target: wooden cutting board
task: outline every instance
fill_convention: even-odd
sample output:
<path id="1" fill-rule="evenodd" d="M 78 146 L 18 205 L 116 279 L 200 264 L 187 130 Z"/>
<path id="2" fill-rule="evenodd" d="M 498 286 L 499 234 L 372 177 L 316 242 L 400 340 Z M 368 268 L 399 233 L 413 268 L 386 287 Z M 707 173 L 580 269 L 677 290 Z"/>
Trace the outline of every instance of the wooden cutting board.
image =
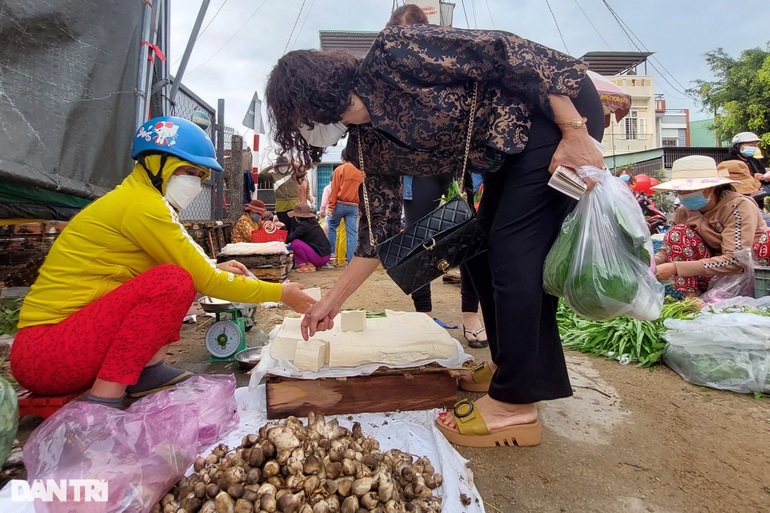
<path id="1" fill-rule="evenodd" d="M 457 384 L 455 374 L 449 369 L 438 367 L 420 367 L 418 368 L 396 369 L 382 368 L 371 375 L 340 378 L 298 379 L 267 375 L 267 415 L 270 420 L 289 416 L 305 417 L 312 411 L 327 415 L 422 410 L 453 406 L 457 399 Z"/>

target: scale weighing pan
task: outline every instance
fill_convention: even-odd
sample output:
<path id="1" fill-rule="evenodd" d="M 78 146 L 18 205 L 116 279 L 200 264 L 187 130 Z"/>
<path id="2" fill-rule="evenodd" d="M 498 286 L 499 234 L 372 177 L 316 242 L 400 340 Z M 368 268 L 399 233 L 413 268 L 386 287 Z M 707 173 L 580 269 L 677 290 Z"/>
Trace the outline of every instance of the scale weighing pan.
<path id="1" fill-rule="evenodd" d="M 204 296 L 199 298 L 198 302 L 203 310 L 206 312 L 213 313 L 234 309 L 235 307 L 232 302 L 227 301 L 209 297 L 210 296 Z"/>
<path id="2" fill-rule="evenodd" d="M 235 354 L 235 358 L 238 363 L 240 368 L 244 370 L 247 370 L 252 368 L 258 364 L 260 360 L 262 347 L 253 347 L 240 351 Z"/>

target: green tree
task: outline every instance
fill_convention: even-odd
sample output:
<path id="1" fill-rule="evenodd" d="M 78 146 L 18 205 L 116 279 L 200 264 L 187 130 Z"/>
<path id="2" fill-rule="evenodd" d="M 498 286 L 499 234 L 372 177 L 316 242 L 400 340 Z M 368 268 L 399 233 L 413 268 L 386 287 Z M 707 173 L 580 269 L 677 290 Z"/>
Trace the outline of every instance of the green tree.
<path id="1" fill-rule="evenodd" d="M 756 132 L 762 139 L 761 145 L 766 154 L 770 146 L 770 42 L 765 50 L 757 48 L 744 50 L 738 59 L 731 58 L 722 48 L 706 53 L 705 57 L 716 80 L 712 81 L 695 80 L 696 87 L 688 91 L 699 99 L 700 103 L 709 111 L 714 113 L 714 123 L 711 127 L 722 140 L 728 143 L 734 134 L 744 131 Z"/>

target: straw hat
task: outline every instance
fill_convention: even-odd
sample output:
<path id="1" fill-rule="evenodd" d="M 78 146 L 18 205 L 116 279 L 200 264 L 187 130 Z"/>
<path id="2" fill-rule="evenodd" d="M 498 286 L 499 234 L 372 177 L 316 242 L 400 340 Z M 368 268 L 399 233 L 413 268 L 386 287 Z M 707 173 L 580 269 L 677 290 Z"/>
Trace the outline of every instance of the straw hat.
<path id="1" fill-rule="evenodd" d="M 736 181 L 726 177 L 719 176 L 715 160 L 710 157 L 697 155 L 693 155 L 678 159 L 673 163 L 672 170 L 672 179 L 652 187 L 655 191 L 694 191 L 727 184 L 736 183 Z"/>
<path id="2" fill-rule="evenodd" d="M 317 216 L 310 211 L 310 207 L 307 203 L 299 202 L 301 203 L 296 203 L 292 211 L 288 212 L 288 216 L 292 217 L 303 218 L 314 218 Z"/>
<path id="3" fill-rule="evenodd" d="M 729 178 L 737 181 L 739 183 L 734 183 L 733 187 L 738 193 L 746 195 L 756 193 L 760 189 L 761 185 L 752 175 L 747 165 L 739 160 L 728 160 L 720 163 L 717 167 L 718 173 L 720 176 Z"/>

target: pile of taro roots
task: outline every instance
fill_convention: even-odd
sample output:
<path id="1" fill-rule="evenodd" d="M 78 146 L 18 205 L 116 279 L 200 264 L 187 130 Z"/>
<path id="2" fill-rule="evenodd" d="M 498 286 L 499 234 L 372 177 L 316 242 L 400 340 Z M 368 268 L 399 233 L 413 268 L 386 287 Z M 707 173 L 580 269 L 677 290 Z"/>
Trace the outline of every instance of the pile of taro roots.
<path id="1" fill-rule="evenodd" d="M 256 434 L 245 436 L 240 446 L 231 451 L 222 443 L 206 458 L 198 457 L 194 465 L 194 473 L 181 479 L 152 509 L 152 513 L 265 513 L 397 513 L 404 512 L 429 513 L 441 511 L 441 499 L 433 495 L 433 490 L 442 485 L 442 475 L 437 473 L 427 457 L 414 459 L 412 455 L 394 449 L 381 453 L 377 440 L 362 433 L 360 424 L 354 423 L 352 431 L 339 425 L 336 419 L 326 422 L 321 414 L 309 414 L 307 426 L 293 416 L 279 423 L 268 423 Z"/>

